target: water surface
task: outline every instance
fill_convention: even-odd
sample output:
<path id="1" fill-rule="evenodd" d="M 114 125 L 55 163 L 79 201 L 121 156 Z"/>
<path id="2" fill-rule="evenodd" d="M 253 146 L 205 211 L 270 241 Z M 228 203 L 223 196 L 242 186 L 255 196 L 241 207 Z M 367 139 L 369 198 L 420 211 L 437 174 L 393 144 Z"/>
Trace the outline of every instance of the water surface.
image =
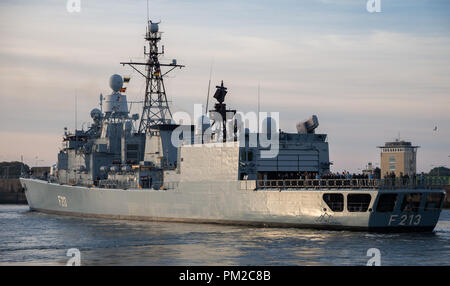
<path id="1" fill-rule="evenodd" d="M 69 258 L 66 254 L 68 249 L 76 248 L 81 251 L 81 265 L 365 265 L 370 257 L 366 256 L 368 248 L 378 248 L 381 252 L 381 265 L 450 265 L 450 210 L 443 211 L 439 222 L 433 233 L 397 234 L 376 234 L 363 232 L 331 231 L 286 228 L 262 228 L 200 224 L 150 222 L 85 218 L 44 214 L 36 212 L 30 212 L 28 206 L 18 205 L 0 205 L 0 265 L 65 265 Z"/>

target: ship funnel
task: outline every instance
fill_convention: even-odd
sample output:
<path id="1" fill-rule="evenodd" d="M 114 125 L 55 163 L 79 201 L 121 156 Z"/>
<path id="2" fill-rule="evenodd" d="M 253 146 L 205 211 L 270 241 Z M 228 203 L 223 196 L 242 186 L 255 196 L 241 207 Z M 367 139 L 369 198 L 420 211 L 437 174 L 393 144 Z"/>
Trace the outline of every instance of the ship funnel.
<path id="1" fill-rule="evenodd" d="M 309 119 L 297 123 L 296 127 L 299 134 L 311 134 L 315 133 L 315 130 L 319 125 L 318 119 L 316 115 L 312 115 Z"/>
<path id="2" fill-rule="evenodd" d="M 102 113 L 99 109 L 95 108 L 91 111 L 91 113 L 90 114 L 92 119 L 95 121 L 100 119 L 102 117 Z"/>

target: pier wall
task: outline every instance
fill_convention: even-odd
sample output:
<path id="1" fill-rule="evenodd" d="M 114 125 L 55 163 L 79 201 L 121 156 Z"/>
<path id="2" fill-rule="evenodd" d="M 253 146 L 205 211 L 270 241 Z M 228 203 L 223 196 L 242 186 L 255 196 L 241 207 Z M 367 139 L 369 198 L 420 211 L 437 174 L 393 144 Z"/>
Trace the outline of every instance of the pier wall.
<path id="1" fill-rule="evenodd" d="M 10 179 L 0 179 L 0 204 L 27 204 L 27 201 L 22 187 L 18 178 L 12 178 Z"/>

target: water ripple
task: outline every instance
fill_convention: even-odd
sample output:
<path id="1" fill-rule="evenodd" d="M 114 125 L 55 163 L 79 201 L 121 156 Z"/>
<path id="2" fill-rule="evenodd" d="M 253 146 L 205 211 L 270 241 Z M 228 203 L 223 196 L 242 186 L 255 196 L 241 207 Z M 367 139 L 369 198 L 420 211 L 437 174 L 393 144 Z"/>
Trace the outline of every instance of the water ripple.
<path id="1" fill-rule="evenodd" d="M 49 215 L 30 211 L 27 206 L 9 205 L 0 205 L 0 265 L 64 265 L 68 258 L 65 254 L 69 248 L 77 248 L 82 252 L 82 265 L 365 265 L 368 259 L 367 250 L 374 247 L 380 249 L 382 265 L 450 265 L 450 210 L 443 211 L 439 222 L 434 232 L 426 234 L 386 234 L 340 231 L 322 231 L 303 229 L 261 228 L 196 224 L 170 223 L 113 220 Z"/>

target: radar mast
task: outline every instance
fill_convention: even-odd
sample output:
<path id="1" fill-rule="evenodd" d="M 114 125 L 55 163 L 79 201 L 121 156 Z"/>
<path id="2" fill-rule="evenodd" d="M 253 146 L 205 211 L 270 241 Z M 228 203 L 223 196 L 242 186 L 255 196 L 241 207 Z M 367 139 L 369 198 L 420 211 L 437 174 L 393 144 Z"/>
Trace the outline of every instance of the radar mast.
<path id="1" fill-rule="evenodd" d="M 159 63 L 159 56 L 164 55 L 164 45 L 160 52 L 158 48 L 158 43 L 161 39 L 161 32 L 159 32 L 159 22 L 155 23 L 150 20 L 148 23 L 145 39 L 148 45 L 148 52 L 146 51 L 147 45 L 144 48 L 144 52 L 145 62 L 121 62 L 122 65 L 128 65 L 135 70 L 145 78 L 146 82 L 145 98 L 138 133 L 144 133 L 151 127 L 155 125 L 170 124 L 172 117 L 168 104 L 163 78 L 166 75 L 174 69 L 178 67 L 181 68 L 185 66 L 181 65 L 178 65 L 175 59 L 169 64 Z M 141 71 L 138 67 L 143 66 L 145 67 L 145 71 Z M 165 72 L 161 70 L 161 67 L 168 68 Z"/>

